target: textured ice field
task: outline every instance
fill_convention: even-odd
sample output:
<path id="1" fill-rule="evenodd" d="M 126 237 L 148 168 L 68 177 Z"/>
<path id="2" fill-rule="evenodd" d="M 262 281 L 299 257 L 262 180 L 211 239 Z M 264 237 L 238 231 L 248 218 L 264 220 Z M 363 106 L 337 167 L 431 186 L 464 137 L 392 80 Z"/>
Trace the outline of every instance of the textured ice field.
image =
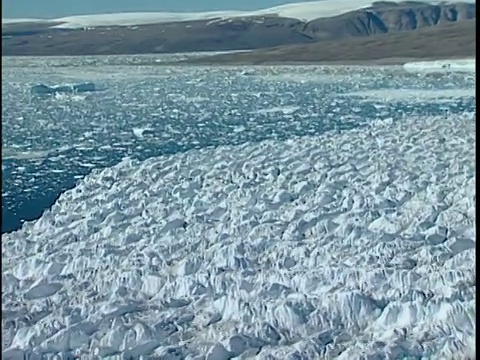
<path id="1" fill-rule="evenodd" d="M 29 103 L 30 122 L 17 120 L 21 125 L 35 123 L 32 109 L 43 115 L 64 106 L 68 118 L 57 124 L 48 121 L 28 131 L 17 124 L 14 132 L 5 125 L 8 156 L 1 167 L 30 164 L 16 180 L 20 187 L 37 182 L 36 192 L 52 179 L 48 173 L 75 175 L 76 162 L 91 163 L 94 170 L 61 196 L 38 221 L 26 222 L 20 230 L 2 236 L 2 359 L 98 358 L 121 359 L 417 359 L 463 359 L 475 355 L 475 96 L 469 92 L 476 80 L 454 75 L 416 76 L 397 68 L 372 69 L 324 68 L 268 68 L 216 70 L 132 67 L 129 83 L 124 78 L 127 67 L 111 68 L 100 76 L 100 68 L 76 68 L 78 80 L 93 81 L 114 89 L 85 99 L 62 98 L 40 99 L 24 97 Z M 401 96 L 394 101 L 367 92 L 409 89 L 420 91 L 440 90 L 442 97 L 425 96 L 423 103 Z M 44 175 L 35 173 L 52 153 L 52 146 L 68 146 L 86 142 L 94 149 L 90 152 L 65 152 L 59 162 L 45 164 Z M 32 80 L 32 69 L 3 73 L 2 85 L 14 90 Z M 3 91 L 2 97 L 10 107 L 8 126 L 23 113 Z M 22 136 L 32 149 L 15 153 Z M 124 151 L 113 149 L 117 141 L 130 139 Z M 110 153 L 101 157 L 98 148 L 110 144 Z M 92 133 L 88 140 L 79 136 L 89 129 Z M 82 109 L 93 116 L 79 118 Z M 130 98 L 127 109 L 119 106 Z M 195 146 L 180 145 L 198 140 Z M 193 124 L 203 124 L 195 133 Z M 452 89 L 465 91 L 453 96 Z M 33 134 L 43 140 L 35 144 Z M 297 77 L 286 82 L 284 75 Z"/>
<path id="2" fill-rule="evenodd" d="M 475 120 L 474 113 L 453 117 L 429 117 L 382 122 L 343 133 L 200 150 L 138 162 L 128 160 L 102 171 L 95 171 L 60 199 L 38 222 L 25 224 L 22 230 L 2 238 L 3 338 L 9 348 L 49 354 L 74 351 L 87 354 L 136 356 L 147 355 L 165 359 L 199 358 L 226 359 L 235 356 L 286 359 L 428 358 L 447 359 L 475 353 L 475 171 L 474 166 Z"/>

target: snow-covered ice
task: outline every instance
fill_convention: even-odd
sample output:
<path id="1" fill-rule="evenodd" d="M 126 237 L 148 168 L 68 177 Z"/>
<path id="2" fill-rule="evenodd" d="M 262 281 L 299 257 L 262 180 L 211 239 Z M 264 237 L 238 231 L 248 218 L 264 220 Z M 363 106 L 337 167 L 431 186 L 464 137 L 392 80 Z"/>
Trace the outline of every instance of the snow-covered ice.
<path id="1" fill-rule="evenodd" d="M 475 354 L 475 172 L 475 113 L 467 113 L 454 117 L 429 117 L 373 122 L 369 126 L 344 132 L 199 150 L 137 162 L 127 159 L 113 167 L 94 171 L 71 190 L 63 194 L 54 206 L 36 222 L 26 223 L 20 231 L 2 236 L 2 329 L 5 349 L 2 358 L 18 359 L 25 354 L 74 354 L 133 357 L 144 356 L 166 359 L 227 359 L 231 358 L 288 359 L 432 358 L 451 359 Z"/>

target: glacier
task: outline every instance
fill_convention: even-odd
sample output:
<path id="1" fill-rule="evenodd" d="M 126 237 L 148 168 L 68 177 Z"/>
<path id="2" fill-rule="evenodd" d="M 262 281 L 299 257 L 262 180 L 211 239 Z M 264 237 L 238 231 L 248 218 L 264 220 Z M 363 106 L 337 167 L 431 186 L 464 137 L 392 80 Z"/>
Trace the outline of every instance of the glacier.
<path id="1" fill-rule="evenodd" d="M 113 167 L 94 171 L 64 195 L 37 222 L 25 223 L 21 230 L 2 237 L 2 269 L 4 337 L 13 336 L 3 358 L 11 354 L 84 354 L 154 356 L 175 352 L 178 358 L 228 359 L 235 356 L 266 358 L 338 359 L 431 357 L 444 358 L 475 353 L 475 201 L 474 136 L 475 114 L 466 114 L 457 118 L 436 118 L 407 119 L 395 123 L 375 122 L 368 127 L 340 134 L 330 133 L 321 136 L 221 147 L 138 161 L 127 159 Z"/>

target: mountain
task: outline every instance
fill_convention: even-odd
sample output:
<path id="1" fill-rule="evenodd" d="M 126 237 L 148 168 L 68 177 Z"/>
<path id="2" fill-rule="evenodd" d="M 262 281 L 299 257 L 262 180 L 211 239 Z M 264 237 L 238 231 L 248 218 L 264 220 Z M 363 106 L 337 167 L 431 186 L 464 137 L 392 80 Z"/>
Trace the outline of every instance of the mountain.
<path id="1" fill-rule="evenodd" d="M 414 31 L 375 35 L 366 37 L 352 37 L 341 40 L 330 40 L 307 44 L 288 45 L 267 49 L 231 54 L 223 54 L 206 57 L 196 58 L 181 62 L 188 64 L 211 65 L 217 64 L 238 65 L 287 64 L 329 63 L 348 64 L 357 64 L 361 63 L 370 64 L 374 62 L 380 64 L 395 64 L 416 59 L 437 59 L 475 57 L 476 51 L 476 24 L 474 19 L 460 22 L 446 23 L 440 25 L 422 28 Z"/>
<path id="2" fill-rule="evenodd" d="M 379 34 L 395 33 L 405 31 L 412 31 L 445 23 L 474 19 L 476 6 L 475 3 L 454 3 L 432 4 L 416 2 L 393 3 L 391 2 L 376 2 L 370 8 L 354 11 L 334 17 L 314 20 L 307 23 L 304 32 L 318 40 L 326 40 L 353 37 L 369 36 Z"/>
<path id="3" fill-rule="evenodd" d="M 225 12 L 182 14 L 157 13 L 78 16 L 52 20 L 2 21 L 2 55 L 91 55 L 165 53 L 242 50 L 260 50 L 254 56 L 265 57 L 272 52 L 280 56 L 287 56 L 290 50 L 303 48 L 315 53 L 315 49 L 328 47 L 329 54 L 345 51 L 345 57 L 351 56 L 348 46 L 364 46 L 359 44 L 371 38 L 378 45 L 383 42 L 375 39 L 381 35 L 390 37 L 405 34 L 401 39 L 414 38 L 416 33 L 426 28 L 438 28 L 443 30 L 424 33 L 437 44 L 448 34 L 443 32 L 455 31 L 455 37 L 462 38 L 462 31 L 471 38 L 472 25 L 474 30 L 476 3 L 383 2 L 369 3 L 364 0 L 324 0 L 310 3 L 291 4 L 253 12 Z M 452 28 L 448 24 L 459 24 Z M 410 40 L 406 40 L 404 49 Z M 282 51 L 277 47 L 286 47 Z M 299 58 L 305 54 L 298 54 Z"/>

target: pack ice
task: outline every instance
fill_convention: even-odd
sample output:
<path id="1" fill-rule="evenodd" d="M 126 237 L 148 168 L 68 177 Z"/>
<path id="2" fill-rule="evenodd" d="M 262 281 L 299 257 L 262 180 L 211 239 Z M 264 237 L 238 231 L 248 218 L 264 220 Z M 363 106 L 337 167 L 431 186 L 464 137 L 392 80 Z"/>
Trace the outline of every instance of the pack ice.
<path id="1" fill-rule="evenodd" d="M 18 232 L 2 235 L 2 359 L 104 358 L 113 359 L 421 359 L 464 359 L 475 354 L 475 344 L 475 113 L 452 117 L 427 117 L 375 122 L 360 128 L 317 136 L 199 150 L 137 162 L 128 159 L 111 168 L 96 170 L 64 195 L 37 221 L 25 224 Z"/>

